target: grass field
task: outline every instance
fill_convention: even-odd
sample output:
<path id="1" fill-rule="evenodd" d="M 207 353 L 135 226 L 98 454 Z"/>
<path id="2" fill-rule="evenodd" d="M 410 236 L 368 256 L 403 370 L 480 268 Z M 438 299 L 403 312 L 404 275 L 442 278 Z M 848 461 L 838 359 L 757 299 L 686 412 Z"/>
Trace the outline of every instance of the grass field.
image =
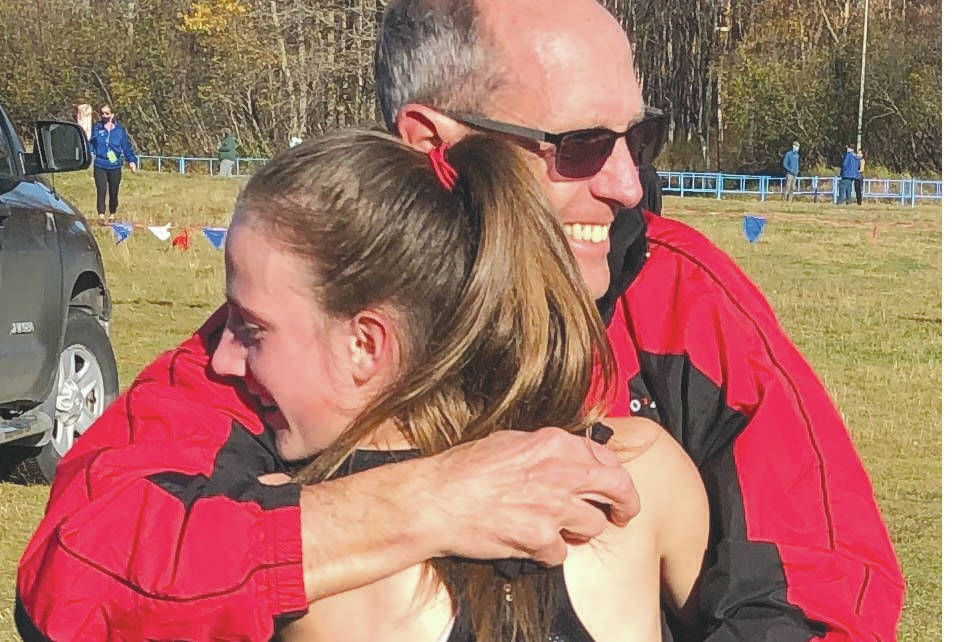
<path id="1" fill-rule="evenodd" d="M 893 206 L 836 207 L 827 204 L 737 201 L 665 197 L 665 214 L 695 226 L 729 253 L 767 295 L 785 328 L 822 378 L 846 420 L 868 470 L 909 585 L 900 630 L 900 640 L 925 641 L 941 639 L 941 211 L 939 207 L 900 208 Z M 140 228 L 123 244 L 116 245 L 108 228 L 97 229 L 114 303 L 114 320 L 111 333 L 123 387 L 158 353 L 179 343 L 218 305 L 223 295 L 223 256 L 196 230 L 188 251 L 175 250 Z M 119 219 L 145 224 L 173 223 L 173 227 L 227 224 L 240 180 L 124 172 Z M 18 639 L 11 623 L 16 563 L 45 506 L 47 488 L 0 484 L 0 639 Z M 93 212 L 93 182 L 86 173 L 55 177 L 57 189 L 87 213 Z M 769 221 L 759 242 L 750 246 L 741 236 L 741 216 L 748 213 L 765 215 Z"/>

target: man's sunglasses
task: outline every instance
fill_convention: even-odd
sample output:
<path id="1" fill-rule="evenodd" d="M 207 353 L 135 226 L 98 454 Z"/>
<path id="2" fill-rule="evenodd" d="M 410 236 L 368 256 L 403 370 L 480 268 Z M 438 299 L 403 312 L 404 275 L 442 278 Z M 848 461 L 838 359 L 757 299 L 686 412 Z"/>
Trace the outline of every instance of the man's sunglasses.
<path id="1" fill-rule="evenodd" d="M 577 179 L 591 177 L 600 171 L 611 154 L 617 139 L 624 137 L 632 158 L 637 166 L 652 162 L 658 154 L 665 140 L 667 118 L 661 110 L 647 106 L 643 119 L 635 123 L 622 133 L 605 128 L 595 128 L 553 133 L 467 114 L 451 113 L 446 114 L 457 121 L 479 130 L 503 134 L 533 141 L 549 143 L 556 147 L 555 164 L 557 172 L 563 177 Z"/>

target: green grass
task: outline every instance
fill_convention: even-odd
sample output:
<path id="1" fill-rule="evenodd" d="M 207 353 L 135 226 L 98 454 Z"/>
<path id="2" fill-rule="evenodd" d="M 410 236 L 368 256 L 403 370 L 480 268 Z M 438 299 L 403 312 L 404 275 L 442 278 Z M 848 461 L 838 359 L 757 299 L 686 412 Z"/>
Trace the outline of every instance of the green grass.
<path id="1" fill-rule="evenodd" d="M 665 197 L 665 214 L 695 226 L 730 254 L 767 295 L 783 325 L 825 383 L 840 408 L 868 470 L 907 579 L 908 591 L 900 628 L 900 640 L 927 641 L 941 638 L 941 212 L 940 207 L 901 208 L 889 205 L 838 207 L 826 204 L 766 202 Z M 128 385 L 138 371 L 158 353 L 179 343 L 215 309 L 223 296 L 223 254 L 214 250 L 198 230 L 193 233 L 191 248 L 182 253 L 139 228 L 127 242 L 116 245 L 108 228 L 96 229 L 115 305 L 112 335 L 122 386 Z M 172 222 L 175 231 L 184 225 L 226 225 L 242 180 L 124 172 L 119 219 L 150 225 Z M 0 533 L 4 550 L 0 565 L 0 639 L 17 639 L 11 622 L 16 563 L 45 506 L 47 488 L 0 484 Z M 93 181 L 84 173 L 55 177 L 56 188 L 90 214 L 94 210 Z M 759 242 L 750 246 L 741 236 L 741 216 L 747 213 L 765 215 L 769 220 Z"/>

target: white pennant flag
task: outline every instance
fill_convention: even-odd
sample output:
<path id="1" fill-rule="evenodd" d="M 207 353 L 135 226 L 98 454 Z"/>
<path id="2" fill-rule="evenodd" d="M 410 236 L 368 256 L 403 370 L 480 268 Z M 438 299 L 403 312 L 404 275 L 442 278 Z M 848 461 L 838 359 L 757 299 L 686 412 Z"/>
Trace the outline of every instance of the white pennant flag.
<path id="1" fill-rule="evenodd" d="M 162 226 L 148 226 L 148 230 L 157 238 L 162 241 L 166 241 L 170 239 L 171 235 L 170 231 L 171 223 L 167 223 L 166 225 Z"/>

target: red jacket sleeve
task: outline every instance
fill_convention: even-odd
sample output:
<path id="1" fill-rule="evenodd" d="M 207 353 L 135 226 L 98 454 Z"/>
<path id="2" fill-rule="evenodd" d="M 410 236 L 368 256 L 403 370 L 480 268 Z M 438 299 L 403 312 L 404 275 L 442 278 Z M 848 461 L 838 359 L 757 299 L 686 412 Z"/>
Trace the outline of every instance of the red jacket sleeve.
<path id="1" fill-rule="evenodd" d="M 780 327 L 765 298 L 731 260 L 699 234 L 680 223 L 646 215 L 649 259 L 621 299 L 612 324 L 626 323 L 638 357 L 645 386 L 658 408 L 659 420 L 679 439 L 699 468 L 707 488 L 711 510 L 712 548 L 702 580 L 700 604 L 709 624 L 709 640 L 808 640 L 825 633 L 825 640 L 894 640 L 905 588 L 901 572 L 868 479 L 841 418 L 820 381 Z"/>
<path id="2" fill-rule="evenodd" d="M 44 518 L 21 559 L 18 572 L 17 625 L 24 639 L 81 640 L 189 639 L 194 640 L 268 640 L 278 620 L 306 611 L 301 562 L 299 494 L 297 485 L 265 486 L 256 481 L 259 474 L 281 469 L 269 440 L 263 439 L 263 428 L 234 387 L 207 376 L 208 357 L 204 346 L 209 333 L 219 331 L 223 315 L 216 314 L 198 334 L 148 367 L 77 443 L 59 465 Z"/>

